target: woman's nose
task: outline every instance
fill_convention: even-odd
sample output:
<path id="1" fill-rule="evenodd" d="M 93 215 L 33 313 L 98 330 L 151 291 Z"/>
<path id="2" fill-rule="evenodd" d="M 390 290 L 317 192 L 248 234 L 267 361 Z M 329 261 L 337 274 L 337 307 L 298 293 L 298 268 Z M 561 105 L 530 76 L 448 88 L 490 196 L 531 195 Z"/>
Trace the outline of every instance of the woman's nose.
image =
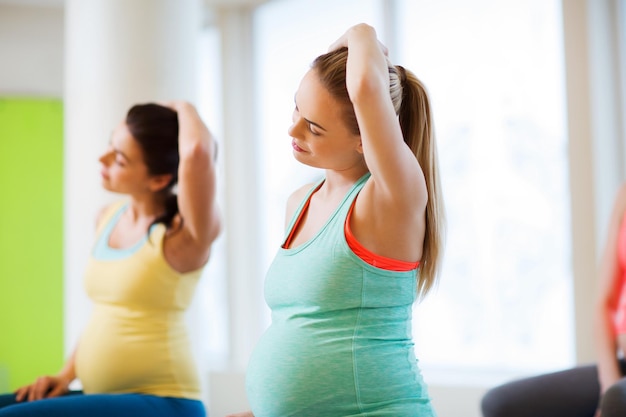
<path id="1" fill-rule="evenodd" d="M 290 127 L 288 129 L 288 134 L 290 137 L 294 137 L 295 135 L 295 131 L 294 133 L 295 127 L 295 123 L 292 123 Z"/>
<path id="2" fill-rule="evenodd" d="M 111 159 L 111 155 L 113 155 L 113 152 L 110 150 L 108 150 L 100 156 L 98 160 L 102 163 L 106 165 L 108 165 L 108 164 Z"/>
<path id="3" fill-rule="evenodd" d="M 297 137 L 300 132 L 302 118 L 298 117 L 299 116 L 294 116 L 292 119 L 292 123 L 290 127 L 288 128 L 288 132 L 289 136 L 293 137 Z"/>

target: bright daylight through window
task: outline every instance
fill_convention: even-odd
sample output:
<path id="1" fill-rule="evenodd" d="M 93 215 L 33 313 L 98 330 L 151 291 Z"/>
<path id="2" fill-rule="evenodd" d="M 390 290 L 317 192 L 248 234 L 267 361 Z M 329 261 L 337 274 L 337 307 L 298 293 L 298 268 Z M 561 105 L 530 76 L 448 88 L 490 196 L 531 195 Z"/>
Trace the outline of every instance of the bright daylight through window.
<path id="1" fill-rule="evenodd" d="M 431 94 L 448 226 L 447 243 L 440 285 L 415 310 L 414 332 L 417 354 L 425 374 L 449 370 L 454 377 L 464 371 L 486 373 L 497 368 L 520 374 L 566 367 L 574 362 L 570 239 L 570 218 L 562 36 L 560 0 L 415 0 L 395 1 L 274 0 L 259 7 L 254 17 L 256 104 L 256 129 L 260 142 L 260 169 L 258 183 L 264 185 L 256 212 L 263 236 L 261 248 L 265 271 L 283 239 L 286 197 L 299 186 L 324 174 L 295 162 L 287 132 L 293 107 L 293 96 L 309 63 L 350 26 L 363 21 L 376 27 L 381 39 L 393 32 L 392 60 L 412 70 L 425 84 Z M 211 302 L 212 351 L 227 354 L 228 329 L 224 290 L 211 276 Z M 383 5 L 396 4 L 395 14 L 383 13 Z M 384 29 L 384 21 L 396 20 Z M 226 257 L 216 254 L 212 262 Z"/>

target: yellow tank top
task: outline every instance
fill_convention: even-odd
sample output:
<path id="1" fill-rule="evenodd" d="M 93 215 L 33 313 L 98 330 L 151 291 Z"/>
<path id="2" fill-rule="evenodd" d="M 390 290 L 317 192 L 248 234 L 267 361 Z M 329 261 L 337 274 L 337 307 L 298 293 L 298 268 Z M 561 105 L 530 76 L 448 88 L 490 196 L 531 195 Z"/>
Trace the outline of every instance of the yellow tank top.
<path id="1" fill-rule="evenodd" d="M 184 274 L 175 271 L 163 257 L 162 246 L 166 229 L 162 223 L 152 227 L 149 236 L 130 249 L 118 250 L 108 247 L 109 234 L 126 206 L 122 201 L 107 212 L 98 228 L 96 245 L 87 265 L 85 276 L 86 291 L 94 304 L 92 314 L 78 344 L 75 361 L 76 372 L 85 393 L 141 393 L 161 396 L 200 399 L 200 385 L 196 366 L 194 362 L 184 316 L 192 297 L 202 269 Z M 105 248 L 103 257 L 98 249 L 98 245 Z"/>

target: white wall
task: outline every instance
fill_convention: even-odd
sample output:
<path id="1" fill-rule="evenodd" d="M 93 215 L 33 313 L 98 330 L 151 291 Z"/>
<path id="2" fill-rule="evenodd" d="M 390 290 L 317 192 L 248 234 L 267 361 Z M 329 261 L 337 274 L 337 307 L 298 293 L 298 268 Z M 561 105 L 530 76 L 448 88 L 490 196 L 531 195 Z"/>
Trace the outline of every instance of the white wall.
<path id="1" fill-rule="evenodd" d="M 64 35 L 63 22 L 63 9 L 52 7 L 26 7 L 11 5 L 0 5 L 0 95 L 8 96 L 62 97 L 63 88 L 63 39 Z"/>

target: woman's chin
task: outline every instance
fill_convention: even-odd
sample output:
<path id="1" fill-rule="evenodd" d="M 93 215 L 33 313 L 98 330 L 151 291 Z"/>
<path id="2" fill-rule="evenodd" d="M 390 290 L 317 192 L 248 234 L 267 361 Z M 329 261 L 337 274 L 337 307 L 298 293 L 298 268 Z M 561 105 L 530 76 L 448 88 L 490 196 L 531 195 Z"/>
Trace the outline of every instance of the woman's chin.
<path id="1" fill-rule="evenodd" d="M 295 160 L 305 165 L 309 166 L 313 168 L 320 168 L 319 166 L 313 163 L 312 162 L 309 158 L 306 158 L 303 154 L 303 152 L 298 152 L 294 150 L 293 153 Z"/>
<path id="2" fill-rule="evenodd" d="M 110 184 L 107 180 L 103 178 L 100 182 L 101 184 L 101 186 L 104 190 L 112 192 L 115 192 L 112 188 Z"/>

